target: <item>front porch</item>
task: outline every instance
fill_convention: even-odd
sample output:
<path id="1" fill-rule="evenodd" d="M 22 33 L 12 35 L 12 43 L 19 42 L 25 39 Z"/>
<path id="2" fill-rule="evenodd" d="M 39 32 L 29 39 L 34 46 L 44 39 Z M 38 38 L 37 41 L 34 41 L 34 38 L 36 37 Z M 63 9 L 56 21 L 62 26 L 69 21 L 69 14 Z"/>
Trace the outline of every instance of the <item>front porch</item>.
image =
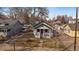
<path id="1" fill-rule="evenodd" d="M 38 29 L 36 30 L 37 32 L 37 36 L 40 38 L 51 38 L 51 30 L 49 29 Z"/>

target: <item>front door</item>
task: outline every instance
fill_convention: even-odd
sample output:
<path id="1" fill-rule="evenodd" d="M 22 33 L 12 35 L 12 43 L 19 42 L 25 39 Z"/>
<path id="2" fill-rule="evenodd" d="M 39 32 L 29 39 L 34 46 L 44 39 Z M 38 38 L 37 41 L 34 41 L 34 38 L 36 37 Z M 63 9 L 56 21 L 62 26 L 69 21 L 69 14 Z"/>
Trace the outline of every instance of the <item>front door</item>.
<path id="1" fill-rule="evenodd" d="M 43 29 L 40 29 L 40 38 L 43 38 Z"/>

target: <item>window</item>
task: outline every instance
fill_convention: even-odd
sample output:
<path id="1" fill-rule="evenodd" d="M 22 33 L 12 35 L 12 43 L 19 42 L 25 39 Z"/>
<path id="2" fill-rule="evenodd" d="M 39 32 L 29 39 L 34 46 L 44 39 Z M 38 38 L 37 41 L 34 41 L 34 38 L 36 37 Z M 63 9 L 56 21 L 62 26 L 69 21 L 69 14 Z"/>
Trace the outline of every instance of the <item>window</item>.
<path id="1" fill-rule="evenodd" d="M 45 32 L 48 32 L 47 28 L 46 30 L 45 28 Z"/>
<path id="2" fill-rule="evenodd" d="M 9 25 L 7 22 L 5 25 Z"/>
<path id="3" fill-rule="evenodd" d="M 8 29 L 7 32 L 8 32 L 12 29 Z"/>
<path id="4" fill-rule="evenodd" d="M 4 32 L 4 30 L 0 29 L 0 32 Z"/>
<path id="5" fill-rule="evenodd" d="M 25 30 L 25 28 L 22 28 L 22 30 Z"/>
<path id="6" fill-rule="evenodd" d="M 38 30 L 37 28 L 37 32 L 40 32 L 39 28 Z"/>

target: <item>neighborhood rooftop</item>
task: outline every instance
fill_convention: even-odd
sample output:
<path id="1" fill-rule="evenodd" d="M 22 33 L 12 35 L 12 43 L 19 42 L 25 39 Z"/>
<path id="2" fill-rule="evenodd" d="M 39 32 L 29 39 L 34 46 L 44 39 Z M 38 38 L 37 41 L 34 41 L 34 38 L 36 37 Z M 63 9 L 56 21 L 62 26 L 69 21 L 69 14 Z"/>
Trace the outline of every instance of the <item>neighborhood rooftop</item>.
<path id="1" fill-rule="evenodd" d="M 18 20 L 13 20 L 9 19 L 11 20 L 0 20 L 0 28 L 2 28 L 7 29 L 12 27 Z M 7 26 L 4 26 L 5 25 Z"/>
<path id="2" fill-rule="evenodd" d="M 68 24 L 71 29 L 71 30 L 75 30 L 75 25 L 76 27 L 75 23 L 73 24 Z M 79 22 L 77 25 L 77 30 L 79 30 Z"/>

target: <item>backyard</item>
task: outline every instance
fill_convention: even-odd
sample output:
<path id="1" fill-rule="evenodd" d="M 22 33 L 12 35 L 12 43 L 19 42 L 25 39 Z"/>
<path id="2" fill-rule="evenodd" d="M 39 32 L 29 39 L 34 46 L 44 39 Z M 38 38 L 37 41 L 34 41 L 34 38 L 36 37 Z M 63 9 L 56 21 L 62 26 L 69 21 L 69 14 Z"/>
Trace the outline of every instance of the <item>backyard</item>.
<path id="1" fill-rule="evenodd" d="M 15 36 L 15 37 L 13 37 L 13 39 L 11 38 L 11 39 L 4 41 L 0 44 L 0 50 L 5 50 L 5 51 L 14 51 L 15 49 L 16 51 L 63 51 L 63 50 L 73 50 L 73 38 L 70 37 L 66 35 L 62 35 L 58 37 L 54 37 L 49 39 L 49 38 L 43 38 L 41 39 L 41 38 L 34 38 L 33 35 L 30 36 L 30 34 L 32 34 L 32 33 L 29 33 L 28 37 L 26 33 L 20 36 Z M 30 37 L 32 37 L 30 38 Z M 64 36 L 65 36 L 65 37 Z M 64 37 L 64 38 L 63 37 Z M 72 45 L 72 46 L 71 46 Z M 70 47 L 71 47 L 71 48 Z"/>

